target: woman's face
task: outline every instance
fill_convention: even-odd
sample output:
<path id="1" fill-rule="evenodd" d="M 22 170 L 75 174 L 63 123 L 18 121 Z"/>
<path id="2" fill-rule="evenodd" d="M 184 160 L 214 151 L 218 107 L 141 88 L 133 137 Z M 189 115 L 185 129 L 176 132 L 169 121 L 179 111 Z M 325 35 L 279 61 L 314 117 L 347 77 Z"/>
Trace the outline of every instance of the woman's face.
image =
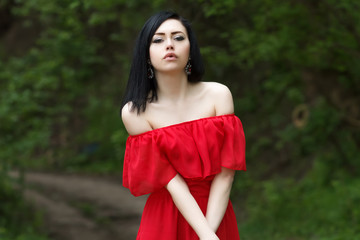
<path id="1" fill-rule="evenodd" d="M 183 71 L 187 63 L 189 58 L 190 48 L 190 44 L 187 33 L 186 29 L 179 20 L 173 19 L 168 19 L 162 23 L 156 31 L 151 41 L 149 50 L 150 58 L 151 63 L 155 70 L 155 72 L 166 72 Z"/>

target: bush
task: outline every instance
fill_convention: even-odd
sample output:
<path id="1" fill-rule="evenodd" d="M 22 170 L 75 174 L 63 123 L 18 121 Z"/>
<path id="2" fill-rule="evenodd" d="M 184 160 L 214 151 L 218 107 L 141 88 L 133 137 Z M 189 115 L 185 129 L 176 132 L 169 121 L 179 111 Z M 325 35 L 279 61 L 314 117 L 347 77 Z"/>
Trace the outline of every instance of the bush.
<path id="1" fill-rule="evenodd" d="M 15 183 L 8 177 L 3 170 L 0 174 L 0 217 L 0 239 L 18 240 L 47 239 L 40 234 L 42 230 L 42 217 L 39 213 L 35 212 L 29 204 L 25 202 L 23 197 L 21 188 L 15 190 L 14 188 Z"/>

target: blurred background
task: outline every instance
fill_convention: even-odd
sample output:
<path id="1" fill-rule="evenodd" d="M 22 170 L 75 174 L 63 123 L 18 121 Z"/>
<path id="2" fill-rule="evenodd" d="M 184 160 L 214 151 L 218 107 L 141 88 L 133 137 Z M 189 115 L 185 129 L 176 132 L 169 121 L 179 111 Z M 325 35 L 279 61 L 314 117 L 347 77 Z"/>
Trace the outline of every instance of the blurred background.
<path id="1" fill-rule="evenodd" d="M 0 239 L 8 240 L 53 239 L 46 229 L 43 214 L 25 200 L 26 173 L 44 173 L 71 176 L 83 176 L 118 180 L 118 188 L 122 188 L 121 183 L 122 162 L 127 135 L 119 116 L 122 95 L 127 81 L 135 38 L 146 20 L 155 12 L 165 9 L 174 10 L 191 21 L 200 45 L 206 68 L 205 81 L 216 81 L 227 85 L 233 93 L 236 113 L 243 122 L 247 143 L 247 172 L 238 172 L 231 197 L 235 206 L 241 238 L 248 240 L 301 240 L 306 239 L 327 240 L 360 239 L 360 2 L 356 0 L 265 0 L 261 1 L 247 0 L 152 0 L 0 0 Z M 72 204 L 89 219 L 96 213 L 96 205 Z M 21 177 L 12 178 L 14 169 Z M 101 226 L 111 224 L 110 217 Z"/>

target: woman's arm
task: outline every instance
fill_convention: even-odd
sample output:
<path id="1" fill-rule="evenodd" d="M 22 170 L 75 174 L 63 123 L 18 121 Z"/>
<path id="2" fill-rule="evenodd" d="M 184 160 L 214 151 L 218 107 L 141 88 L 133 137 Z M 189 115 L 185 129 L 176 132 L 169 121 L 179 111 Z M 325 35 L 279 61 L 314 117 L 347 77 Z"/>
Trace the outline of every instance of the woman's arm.
<path id="1" fill-rule="evenodd" d="M 178 209 L 189 224 L 194 230 L 197 234 L 200 240 L 219 240 L 215 233 L 211 228 L 193 196 L 192 196 L 186 183 L 178 173 L 167 185 L 166 187 L 172 197 L 173 200 Z"/>
<path id="2" fill-rule="evenodd" d="M 216 232 L 222 220 L 226 210 L 229 202 L 229 198 L 232 185 L 235 171 L 227 168 L 222 168 L 221 173 L 217 174 L 213 180 L 211 185 L 207 208 L 206 217 L 208 223 L 213 231 Z"/>

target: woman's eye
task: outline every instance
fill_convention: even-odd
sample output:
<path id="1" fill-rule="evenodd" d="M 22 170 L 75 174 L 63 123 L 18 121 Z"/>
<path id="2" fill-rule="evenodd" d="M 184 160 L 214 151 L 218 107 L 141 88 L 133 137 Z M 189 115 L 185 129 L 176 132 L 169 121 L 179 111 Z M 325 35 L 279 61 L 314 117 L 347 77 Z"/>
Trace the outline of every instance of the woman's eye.
<path id="1" fill-rule="evenodd" d="M 175 36 L 175 38 L 174 39 L 178 41 L 181 41 L 185 39 L 183 36 Z"/>
<path id="2" fill-rule="evenodd" d="M 154 39 L 153 42 L 154 43 L 161 43 L 162 41 L 162 39 L 160 38 L 156 38 L 158 39 Z"/>

